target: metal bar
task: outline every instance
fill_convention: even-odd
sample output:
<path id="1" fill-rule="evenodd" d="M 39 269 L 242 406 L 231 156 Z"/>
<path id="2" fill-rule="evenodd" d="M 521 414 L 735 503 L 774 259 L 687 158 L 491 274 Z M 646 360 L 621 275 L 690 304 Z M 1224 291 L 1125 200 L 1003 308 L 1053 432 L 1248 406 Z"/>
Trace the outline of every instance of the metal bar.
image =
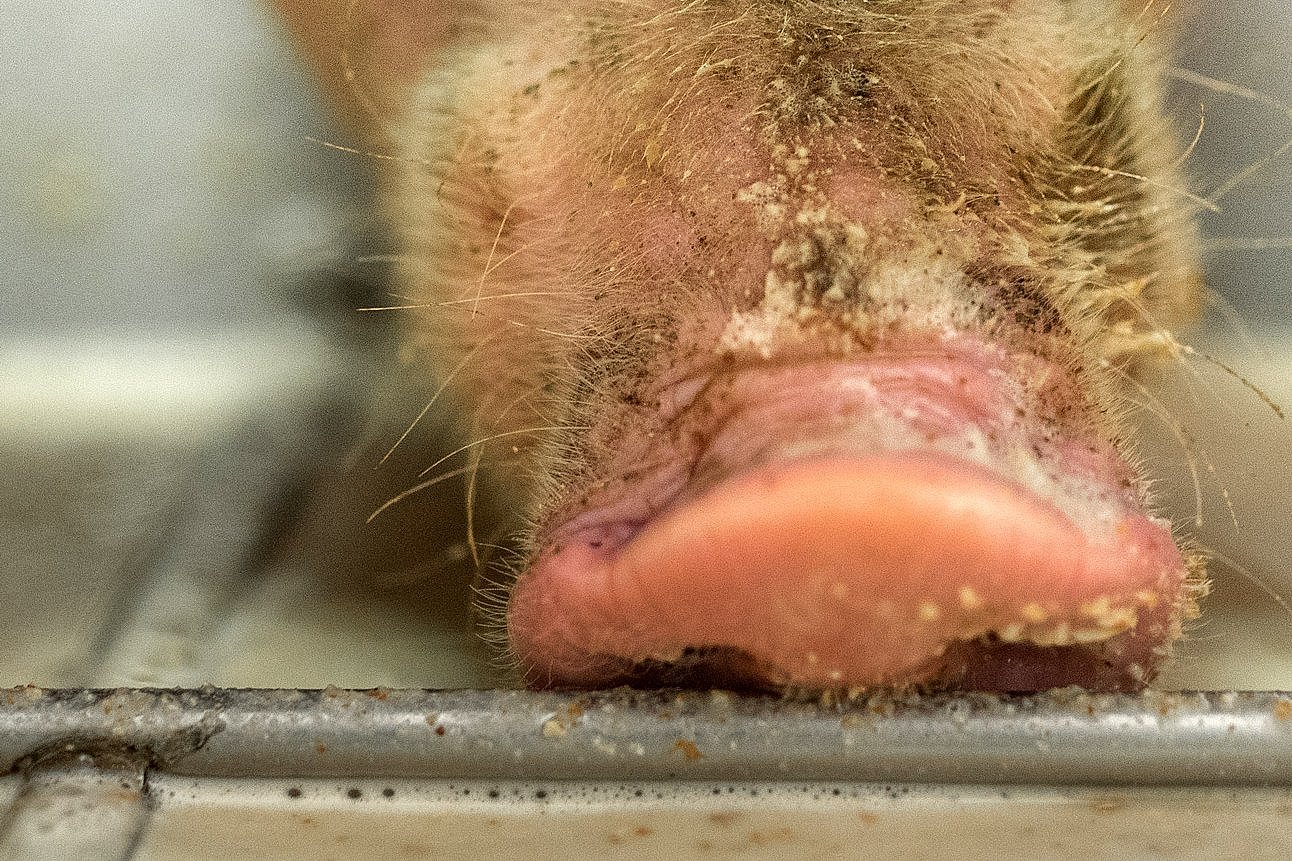
<path id="1" fill-rule="evenodd" d="M 23 770 L 75 750 L 146 755 L 154 767 L 183 775 L 261 777 L 299 776 L 639 780 L 826 780 L 977 784 L 1236 786 L 1292 786 L 1292 693 L 1147 693 L 1140 696 L 1094 695 L 1070 689 L 1030 696 L 963 695 L 957 696 L 876 695 L 844 703 L 802 703 L 717 692 L 633 691 L 538 693 L 518 691 L 306 690 L 48 690 L 21 688 L 0 692 L 0 767 Z"/>

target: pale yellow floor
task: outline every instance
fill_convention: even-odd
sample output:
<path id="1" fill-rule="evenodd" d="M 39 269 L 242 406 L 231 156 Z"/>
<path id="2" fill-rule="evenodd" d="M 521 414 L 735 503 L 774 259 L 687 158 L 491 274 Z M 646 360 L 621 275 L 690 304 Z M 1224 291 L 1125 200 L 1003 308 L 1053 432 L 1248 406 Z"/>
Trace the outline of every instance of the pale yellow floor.
<path id="1" fill-rule="evenodd" d="M 995 859 L 1015 861 L 1050 858 L 1112 859 L 1285 858 L 1292 849 L 1292 795 L 1285 791 L 1071 790 L 892 788 L 841 785 L 615 785 L 545 786 L 546 798 L 534 799 L 535 785 L 510 785 L 498 801 L 484 795 L 497 785 L 429 783 L 413 785 L 372 782 L 306 784 L 300 798 L 289 800 L 282 785 L 265 782 L 224 788 L 220 783 L 165 779 L 157 788 L 169 796 L 138 851 L 138 859 L 311 858 L 526 859 L 561 861 L 574 858 L 653 859 L 672 858 L 809 859 Z M 231 817 L 245 824 L 234 833 L 224 826 Z M 362 793 L 356 801 L 345 793 L 353 788 Z"/>

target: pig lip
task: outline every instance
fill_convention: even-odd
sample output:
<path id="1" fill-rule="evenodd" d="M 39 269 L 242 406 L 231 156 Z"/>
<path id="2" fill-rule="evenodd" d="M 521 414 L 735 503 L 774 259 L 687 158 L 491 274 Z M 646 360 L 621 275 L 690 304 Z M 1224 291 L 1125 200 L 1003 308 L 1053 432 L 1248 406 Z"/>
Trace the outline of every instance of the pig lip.
<path id="1" fill-rule="evenodd" d="M 784 387 L 775 374 L 803 372 L 785 368 L 746 382 L 756 404 L 726 421 L 691 462 L 691 482 L 675 490 L 667 503 L 641 517 L 613 506 L 567 520 L 515 586 L 509 612 L 511 642 L 532 687 L 601 687 L 619 683 L 711 685 L 748 689 L 827 689 L 923 683 L 970 689 L 1033 690 L 1070 684 L 1105 690 L 1135 690 L 1149 679 L 1164 647 L 1176 634 L 1187 569 L 1166 525 L 1145 515 L 1123 480 L 1124 461 L 1096 459 L 1079 467 L 1098 488 L 1100 518 L 1091 516 L 1080 504 L 1057 504 L 1009 473 L 1009 466 L 972 462 L 930 445 L 888 450 L 833 427 L 809 428 L 819 444 L 782 447 L 748 444 L 751 423 L 796 416 L 800 398 L 789 397 L 793 409 L 763 401 Z M 959 385 L 945 388 L 943 369 L 910 371 L 933 398 L 957 399 L 976 370 L 984 380 L 998 377 L 993 361 L 948 358 Z M 947 409 L 950 421 L 986 422 L 992 396 L 977 394 Z M 923 437 L 948 416 L 912 419 Z M 866 382 L 883 381 L 888 370 L 871 368 Z M 834 370 L 814 369 L 817 382 Z"/>

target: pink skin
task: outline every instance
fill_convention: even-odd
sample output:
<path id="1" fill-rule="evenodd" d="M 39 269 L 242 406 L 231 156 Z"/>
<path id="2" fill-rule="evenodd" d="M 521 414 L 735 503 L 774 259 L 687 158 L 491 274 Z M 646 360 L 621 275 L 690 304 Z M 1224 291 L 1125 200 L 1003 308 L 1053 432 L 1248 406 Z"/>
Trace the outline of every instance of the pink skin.
<path id="1" fill-rule="evenodd" d="M 703 442 L 688 449 L 686 433 L 665 434 L 653 451 L 632 451 L 633 481 L 615 485 L 549 530 L 536 561 L 516 586 L 509 618 L 511 638 L 534 686 L 598 686 L 631 679 L 641 668 L 687 659 L 688 649 L 734 657 L 737 666 L 711 669 L 719 681 L 757 686 L 850 687 L 942 681 L 980 688 L 1028 689 L 1080 682 L 1115 689 L 1141 685 L 1156 648 L 1172 636 L 1171 606 L 1187 574 L 1167 525 L 1144 514 L 1127 466 L 1111 446 L 1082 431 L 1037 420 L 1034 395 L 1011 389 L 1010 377 L 1035 376 L 1043 361 L 963 339 L 932 347 L 876 353 L 851 361 L 804 362 L 744 371 L 709 381 L 672 419 L 675 430 L 692 420 L 708 430 Z M 990 650 L 987 637 L 1014 641 Z"/>

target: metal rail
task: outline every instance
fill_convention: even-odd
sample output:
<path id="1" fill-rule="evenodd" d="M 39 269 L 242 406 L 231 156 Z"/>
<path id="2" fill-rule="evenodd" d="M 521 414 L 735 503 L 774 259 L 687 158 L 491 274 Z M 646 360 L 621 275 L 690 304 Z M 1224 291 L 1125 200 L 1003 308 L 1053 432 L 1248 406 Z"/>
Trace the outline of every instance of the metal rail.
<path id="1" fill-rule="evenodd" d="M 1272 692 L 1146 693 L 1140 696 L 1094 695 L 1071 689 L 1030 696 L 962 695 L 876 695 L 843 703 L 805 703 L 716 692 L 619 690 L 590 693 L 536 693 L 519 691 L 321 690 L 52 690 L 17 688 L 0 692 L 0 769 L 30 773 L 80 757 L 139 763 L 175 774 L 203 777 L 378 777 L 549 780 L 800 780 L 963 784 L 1292 787 L 1292 694 Z"/>

